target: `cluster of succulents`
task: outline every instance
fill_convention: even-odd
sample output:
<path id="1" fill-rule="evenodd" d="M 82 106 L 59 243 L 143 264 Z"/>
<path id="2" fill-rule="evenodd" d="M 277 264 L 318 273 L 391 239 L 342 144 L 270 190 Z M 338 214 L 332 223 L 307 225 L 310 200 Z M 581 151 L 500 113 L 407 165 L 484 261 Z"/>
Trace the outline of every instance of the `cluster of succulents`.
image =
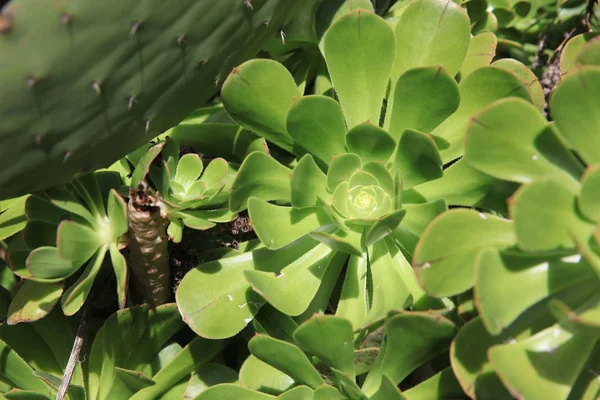
<path id="1" fill-rule="evenodd" d="M 595 399 L 600 391 L 600 205 L 600 54 L 595 3 L 572 0 L 562 4 L 529 1 L 370 0 L 238 0 L 183 2 L 176 5 L 85 4 L 77 1 L 39 9 L 33 0 L 13 0 L 0 11 L 0 53 L 11 54 L 2 81 L 13 98 L 0 104 L 0 344 L 5 362 L 0 365 L 0 399 L 135 399 L 425 400 L 455 398 L 552 400 Z M 227 230 L 238 237 L 190 270 L 171 271 L 170 249 L 204 248 Z M 37 57 L 20 51 L 24 43 L 46 46 Z"/>

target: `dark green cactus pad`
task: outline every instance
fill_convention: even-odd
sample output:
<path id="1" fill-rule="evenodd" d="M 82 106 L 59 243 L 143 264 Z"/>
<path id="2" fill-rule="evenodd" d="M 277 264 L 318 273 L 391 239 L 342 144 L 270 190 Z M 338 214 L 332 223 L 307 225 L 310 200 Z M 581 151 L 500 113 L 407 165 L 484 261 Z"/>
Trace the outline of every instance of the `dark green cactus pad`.
<path id="1" fill-rule="evenodd" d="M 7 198 L 69 181 L 75 176 L 108 165 L 174 125 L 216 93 L 220 84 L 233 67 L 254 55 L 267 40 L 285 26 L 303 2 L 295 0 L 109 0 L 100 1 L 78 0 L 54 0 L 50 2 L 35 0 L 14 0 L 2 8 L 0 16 L 0 198 Z"/>

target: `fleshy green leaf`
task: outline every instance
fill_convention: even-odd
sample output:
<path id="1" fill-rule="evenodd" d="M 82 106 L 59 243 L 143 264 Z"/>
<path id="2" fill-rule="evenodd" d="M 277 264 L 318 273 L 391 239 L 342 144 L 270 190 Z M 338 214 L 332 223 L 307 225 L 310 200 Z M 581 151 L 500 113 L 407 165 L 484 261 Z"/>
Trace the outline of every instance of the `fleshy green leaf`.
<path id="1" fill-rule="evenodd" d="M 183 230 L 184 226 L 183 221 L 175 217 L 169 224 L 167 228 L 167 234 L 170 240 L 171 240 L 175 243 L 180 243 L 182 239 L 183 235 Z M 210 227 L 210 223 L 206 222 L 206 225 Z"/>
<path id="2" fill-rule="evenodd" d="M 460 97 L 457 82 L 440 66 L 438 67 L 424 67 L 411 69 L 403 73 L 397 81 L 394 93 L 393 108 L 388 108 L 389 116 L 385 117 L 389 132 L 397 142 L 406 129 L 416 130 L 422 132 L 429 133 L 454 112 L 459 107 Z"/>
<path id="3" fill-rule="evenodd" d="M 175 213 L 176 216 L 182 218 L 185 225 L 197 229 L 206 229 L 205 226 L 208 225 L 208 221 L 213 222 L 230 222 L 236 218 L 237 214 L 230 211 L 226 208 L 220 208 L 222 209 L 200 210 L 193 210 L 179 211 Z"/>
<path id="4" fill-rule="evenodd" d="M 312 154 L 328 164 L 332 157 L 346 153 L 344 136 L 346 132 L 345 122 L 341 107 L 338 102 L 329 97 L 317 95 L 303 97 L 293 103 L 289 111 L 286 124 L 288 132 L 295 140 Z"/>
<path id="5" fill-rule="evenodd" d="M 72 221 L 62 221 L 58 228 L 57 237 L 57 245 L 58 251 L 61 257 L 66 260 L 81 264 L 89 259 L 98 249 L 103 243 L 103 239 L 99 232 L 97 232 L 90 228 Z"/>
<path id="6" fill-rule="evenodd" d="M 352 128 L 357 125 L 366 121 L 371 121 L 374 125 L 379 122 L 380 113 L 395 55 L 395 44 L 394 33 L 390 27 L 381 17 L 362 9 L 358 9 L 349 13 L 342 17 L 329 28 L 324 37 L 324 49 L 325 57 L 331 78 L 342 107 L 348 128 Z"/>
<path id="7" fill-rule="evenodd" d="M 307 154 L 300 160 L 294 169 L 291 178 L 291 203 L 294 208 L 299 208 L 312 207 L 318 205 L 318 198 L 325 198 L 329 197 L 327 190 L 326 176 L 319 168 L 310 154 Z"/>
<path id="8" fill-rule="evenodd" d="M 410 304 L 410 293 L 403 280 L 402 275 L 392 257 L 385 241 L 379 241 L 373 245 L 369 252 L 369 261 L 373 287 L 372 302 L 370 310 L 363 323 L 365 325 L 384 317 L 391 311 L 401 310 Z"/>
<path id="9" fill-rule="evenodd" d="M 128 277 L 128 271 L 126 261 L 124 256 L 120 252 L 116 243 L 112 243 L 109 248 L 111 261 L 116 280 L 116 287 L 117 291 L 119 308 L 121 309 L 125 308 L 126 302 L 127 291 Z"/>
<path id="10" fill-rule="evenodd" d="M 404 395 L 407 400 L 429 400 L 434 398 L 459 399 L 464 396 L 463 391 L 458 382 L 451 368 L 448 367 L 435 375 L 404 392 Z"/>
<path id="11" fill-rule="evenodd" d="M 507 220 L 471 210 L 457 209 L 446 212 L 432 221 L 424 233 L 416 249 L 413 260 L 413 265 L 421 284 L 427 293 L 440 297 L 457 294 L 465 291 L 473 286 L 478 253 L 482 248 L 506 248 L 517 242 L 512 221 Z"/>
<path id="12" fill-rule="evenodd" d="M 12 325 L 22 322 L 32 322 L 40 319 L 46 316 L 54 307 L 60 298 L 63 290 L 63 284 L 42 283 L 28 280 L 24 280 L 14 296 L 8 310 L 7 319 L 7 324 Z"/>
<path id="13" fill-rule="evenodd" d="M 523 250 L 536 251 L 551 250 L 561 248 L 575 247 L 577 239 L 586 240 L 593 231 L 594 226 L 579 217 L 577 208 L 576 196 L 570 188 L 555 180 L 546 179 L 530 183 L 520 188 L 511 199 L 511 215 L 515 222 L 515 228 L 518 244 Z M 540 232 L 545 232 L 541 236 Z"/>
<path id="14" fill-rule="evenodd" d="M 367 314 L 369 306 L 367 302 L 367 282 L 368 268 L 367 253 L 362 256 L 350 256 L 339 301 L 335 315 L 350 320 L 354 329 L 360 328 Z"/>
<path id="15" fill-rule="evenodd" d="M 145 179 L 150 169 L 150 167 L 153 161 L 160 153 L 165 143 L 166 142 L 159 142 L 159 143 L 150 148 L 141 158 L 135 166 L 135 169 L 132 176 L 131 187 L 136 189 L 141 182 Z"/>
<path id="16" fill-rule="evenodd" d="M 286 150 L 293 151 L 293 141 L 286 129 L 286 120 L 288 112 L 294 100 L 302 96 L 293 78 L 285 67 L 277 62 L 267 59 L 257 59 L 246 62 L 235 69 L 225 81 L 221 92 L 224 106 L 230 116 L 242 126 L 262 136 Z"/>
<path id="17" fill-rule="evenodd" d="M 369 122 L 365 122 L 355 126 L 348 131 L 345 138 L 347 147 L 349 152 L 358 155 L 363 162 L 378 161 L 387 162 L 392 154 L 396 143 L 394 139 L 383 129 Z"/>
<path id="18" fill-rule="evenodd" d="M 315 389 L 321 385 L 323 381 L 319 373 L 311 363 L 307 356 L 295 345 L 263 335 L 257 335 L 248 342 L 249 349 L 254 356 L 276 368 L 291 377 L 297 382 L 308 386 Z"/>
<path id="19" fill-rule="evenodd" d="M 178 307 L 186 323 L 199 335 L 210 338 L 223 338 L 235 335 L 251 321 L 265 301 L 259 295 L 252 291 L 250 285 L 244 277 L 243 271 L 250 270 L 273 272 L 277 273 L 286 266 L 291 264 L 316 247 L 319 243 L 307 237 L 301 239 L 282 249 L 275 251 L 262 248 L 246 253 L 203 264 L 188 272 L 178 287 L 176 295 Z"/>
<path id="20" fill-rule="evenodd" d="M 0 374 L 4 379 L 8 379 L 12 384 L 19 388 L 26 390 L 30 390 L 38 393 L 48 393 L 48 389 L 41 379 L 36 376 L 34 370 L 12 349 L 2 340 L 0 340 L 0 350 L 4 356 L 4 360 L 0 368 Z M 24 399 L 32 399 L 32 395 L 20 397 Z"/>
<path id="21" fill-rule="evenodd" d="M 395 166 L 402 179 L 403 187 L 405 190 L 422 183 L 442 177 L 443 173 L 442 168 L 443 166 L 441 158 L 434 141 L 431 137 L 417 131 L 407 130 L 401 136 L 396 153 L 395 162 Z"/>
<path id="22" fill-rule="evenodd" d="M 590 296 L 577 308 L 571 307 L 564 302 L 558 299 L 554 299 L 550 300 L 549 305 L 550 310 L 562 327 L 574 334 L 586 336 L 597 336 L 600 332 L 600 320 L 599 316 L 600 312 L 599 299 L 597 292 Z M 584 288 L 585 284 L 580 286 Z M 599 286 L 595 285 L 597 289 Z"/>
<path id="23" fill-rule="evenodd" d="M 415 188 L 418 193 L 430 201 L 445 201 L 450 205 L 477 206 L 485 208 L 491 208 L 503 214 L 508 214 L 506 199 L 520 186 L 516 183 L 499 180 L 481 172 L 469 165 L 464 159 L 460 159 L 445 170 L 442 178 L 422 184 Z"/>
<path id="24" fill-rule="evenodd" d="M 71 193 L 65 190 L 54 188 L 55 189 L 50 189 L 45 192 L 51 203 L 57 207 L 83 218 L 92 226 L 96 226 L 96 221 L 94 217 L 87 208 L 82 205 Z"/>
<path id="25" fill-rule="evenodd" d="M 302 96 L 293 78 L 284 66 L 275 61 L 266 59 L 259 59 L 246 62 L 233 70 L 223 85 L 222 93 L 223 103 L 228 114 L 237 122 L 245 128 L 257 133 L 268 140 L 289 151 L 293 151 L 293 141 L 287 132 L 285 123 L 288 111 L 294 100 Z"/>
<path id="26" fill-rule="evenodd" d="M 165 304 L 152 309 L 146 305 L 138 306 L 119 311 L 109 317 L 96 334 L 89 356 L 87 380 L 86 385 L 88 399 L 93 400 L 110 400 L 109 394 L 116 378 L 114 367 L 136 371 L 142 370 L 146 366 L 154 359 L 159 351 L 172 336 L 183 327 L 183 323 L 175 304 Z M 202 353 L 195 355 L 202 360 L 206 356 Z M 221 348 L 213 341 L 212 346 L 216 349 Z"/>
<path id="27" fill-rule="evenodd" d="M 378 360 L 367 376 L 363 386 L 363 392 L 368 395 L 372 395 L 377 392 L 381 385 L 383 376 L 387 376 L 394 384 L 398 384 L 415 369 L 448 349 L 457 328 L 448 320 L 440 316 L 435 316 L 428 313 L 405 312 L 390 318 L 385 324 L 386 340 L 385 348 L 380 351 Z"/>
<path id="28" fill-rule="evenodd" d="M 585 262 L 579 262 L 580 256 L 571 257 L 558 254 L 532 254 L 510 251 L 484 250 L 479 259 L 477 268 L 474 300 L 484 325 L 493 336 L 499 334 L 519 317 L 528 308 L 554 294 L 585 281 L 592 281 L 596 278 L 594 270 Z"/>
<path id="29" fill-rule="evenodd" d="M 289 389 L 295 384 L 294 380 L 287 375 L 252 355 L 250 355 L 244 362 L 239 372 L 240 385 L 246 388 L 273 394 L 279 394 Z"/>
<path id="30" fill-rule="evenodd" d="M 232 185 L 230 197 L 230 209 L 234 212 L 238 212 L 246 208 L 247 200 L 251 197 L 257 197 L 264 200 L 279 200 L 290 201 L 290 176 L 292 171 L 278 162 L 267 154 L 259 152 L 253 152 L 244 160 Z M 268 170 L 268 174 L 264 173 Z"/>
<path id="31" fill-rule="evenodd" d="M 115 378 L 111 386 L 110 391 L 107 396 L 109 399 L 123 400 L 131 398 L 136 392 L 154 384 L 153 380 L 138 371 L 134 371 L 122 368 L 116 367 L 114 368 Z"/>
<path id="32" fill-rule="evenodd" d="M 341 393 L 335 388 L 331 386 L 323 384 L 324 385 L 315 390 L 313 400 L 345 400 L 349 399 L 345 395 Z"/>
<path id="33" fill-rule="evenodd" d="M 254 290 L 280 311 L 288 315 L 295 316 L 299 315 L 306 310 L 317 291 L 329 264 L 335 253 L 327 246 L 320 244 L 312 249 L 301 258 L 285 267 L 277 274 L 270 272 L 251 270 L 244 271 L 244 275 Z"/>
<path id="34" fill-rule="evenodd" d="M 323 276 L 318 290 L 314 295 L 311 302 L 306 310 L 300 315 L 293 319 L 298 323 L 305 322 L 316 314 L 324 314 L 328 309 L 333 291 L 338 283 L 338 279 L 342 270 L 344 267 L 348 258 L 348 254 L 337 252 L 331 260 Z"/>
<path id="35" fill-rule="evenodd" d="M 589 118 L 595 116 L 600 104 L 600 69 L 596 67 L 583 67 L 576 72 L 567 75 L 557 87 L 552 96 L 550 102 L 551 115 L 565 137 L 586 163 L 591 164 L 600 162 L 600 136 L 596 134 L 600 129 L 600 118 Z"/>
<path id="36" fill-rule="evenodd" d="M 350 177 L 348 182 L 350 190 L 355 190 L 359 187 L 378 186 L 378 182 L 376 178 L 372 175 L 366 172 L 361 170 L 356 170 Z"/>
<path id="37" fill-rule="evenodd" d="M 79 177 L 72 182 L 73 186 L 84 201 L 84 202 L 95 217 L 106 217 L 106 212 L 104 204 L 104 200 L 101 193 L 95 173 L 89 173 Z M 119 174 L 108 173 L 114 176 Z"/>
<path id="38" fill-rule="evenodd" d="M 57 230 L 57 225 L 39 221 L 29 221 L 23 230 L 22 235 L 24 242 L 29 249 L 33 250 L 39 247 L 48 246 L 56 246 Z"/>
<path id="39" fill-rule="evenodd" d="M 111 229 L 111 239 L 117 239 L 126 233 L 128 229 L 127 212 L 127 206 L 123 198 L 119 195 L 117 191 L 113 189 L 109 194 L 107 207 L 107 211 Z"/>
<path id="40" fill-rule="evenodd" d="M 399 248 L 397 244 L 390 240 L 387 240 L 388 250 L 393 259 L 394 268 L 400 276 L 402 281 L 410 294 L 412 303 L 411 308 L 414 311 L 422 311 L 434 309 L 441 309 L 446 307 L 441 299 L 434 298 L 427 295 L 421 287 L 418 282 L 414 271 L 403 251 Z"/>
<path id="41" fill-rule="evenodd" d="M 413 68 L 435 66 L 442 66 L 451 77 L 457 74 L 469 47 L 470 31 L 470 23 L 466 12 L 461 7 L 449 0 L 429 0 L 408 3 L 403 10 L 395 29 L 396 43 L 396 59 L 391 76 L 391 92 L 388 99 L 388 109 L 396 109 L 395 100 L 396 83 L 405 72 Z M 390 120 L 386 120 L 386 128 Z M 395 136 L 396 132 L 390 131 Z"/>
<path id="42" fill-rule="evenodd" d="M 0 240 L 3 240 L 9 237 L 23 229 L 27 223 L 26 210 L 26 203 L 30 203 L 29 195 L 18 198 L 2 201 L 0 209 Z"/>
<path id="43" fill-rule="evenodd" d="M 394 180 L 392 176 L 388 170 L 383 162 L 368 162 L 362 166 L 362 170 L 368 173 L 376 178 L 380 187 L 387 193 L 392 197 L 395 195 Z"/>
<path id="44" fill-rule="evenodd" d="M 339 370 L 353 378 L 355 373 L 354 366 L 354 336 L 352 326 L 348 320 L 338 317 L 322 315 L 324 316 L 315 316 L 300 326 L 294 333 L 294 339 L 303 350 L 308 353 L 316 356 L 330 366 Z"/>
<path id="45" fill-rule="evenodd" d="M 28 256 L 26 262 L 27 269 L 32 276 L 41 279 L 63 279 L 71 275 L 80 267 L 82 263 L 77 263 L 66 260 L 60 256 L 57 247 L 41 247 L 32 251 Z"/>
<path id="46" fill-rule="evenodd" d="M 471 116 L 475 114 L 496 100 L 507 97 L 519 97 L 532 102 L 531 93 L 519 77 L 503 69 L 495 67 L 484 67 L 476 70 L 464 79 L 459 86 L 461 101 L 458 110 L 434 130 L 432 134 L 439 136 L 449 142 L 450 146 L 440 151 L 444 164 L 461 156 L 463 152 L 463 141 Z"/>
<path id="47" fill-rule="evenodd" d="M 81 275 L 73 285 L 63 293 L 61 300 L 61 305 L 65 315 L 70 316 L 76 313 L 83 305 L 92 287 L 94 280 L 101 268 L 109 245 L 103 245 L 94 255 Z"/>
<path id="48" fill-rule="evenodd" d="M 406 400 L 406 398 L 395 384 L 388 377 L 384 375 L 382 379 L 381 385 L 378 391 L 374 395 L 370 397 L 370 400 Z"/>
<path id="49" fill-rule="evenodd" d="M 581 212 L 588 218 L 594 221 L 600 221 L 600 205 L 597 200 L 600 198 L 600 165 L 596 165 L 588 168 L 585 173 L 582 179 L 582 184 L 581 193 L 578 199 Z"/>
<path id="50" fill-rule="evenodd" d="M 270 249 L 279 249 L 322 226 L 327 225 L 332 223 L 327 214 L 321 207 L 315 207 L 299 209 L 274 205 L 263 201 L 257 198 L 253 197 L 248 200 L 248 213 L 254 230 L 258 237 L 265 246 Z"/>
<path id="51" fill-rule="evenodd" d="M 596 338 L 592 336 L 580 335 L 575 335 L 556 325 L 542 331 L 531 337 L 515 343 L 493 346 L 489 351 L 489 357 L 499 375 L 511 392 L 528 399 L 552 399 L 567 398 L 570 391 L 596 342 Z M 513 366 L 520 365 L 518 372 Z M 570 368 L 564 369 L 567 364 Z"/>
<path id="52" fill-rule="evenodd" d="M 173 181 L 177 183 L 183 187 L 184 191 L 187 191 L 190 187 L 200 176 L 204 168 L 203 163 L 198 154 L 193 153 L 189 153 L 182 156 L 177 165 L 177 168 L 173 177 Z"/>
<path id="53" fill-rule="evenodd" d="M 298 324 L 293 318 L 288 315 L 284 314 L 268 303 L 266 303 L 260 310 L 256 317 L 252 322 L 252 325 L 256 333 L 262 333 L 277 339 L 283 340 L 294 344 L 293 333 L 298 326 Z"/>
<path id="54" fill-rule="evenodd" d="M 488 359 L 488 351 L 491 346 L 512 338 L 508 335 L 492 336 L 487 332 L 480 319 L 476 317 L 464 325 L 457 334 L 450 351 L 450 358 L 453 370 L 463 390 L 472 398 L 507 400 L 514 399 L 497 376 Z"/>
<path id="55" fill-rule="evenodd" d="M 566 75 L 571 72 L 572 69 L 576 67 L 577 63 L 577 58 L 582 48 L 586 43 L 595 38 L 600 34 L 597 32 L 588 32 L 574 36 L 568 40 L 561 53 L 560 60 L 560 65 L 561 75 L 565 76 Z"/>
<path id="56" fill-rule="evenodd" d="M 576 63 L 580 64 L 584 66 L 600 66 L 600 42 L 597 40 L 591 40 L 583 46 L 577 55 L 576 59 Z"/>
<path id="57" fill-rule="evenodd" d="M 329 191 L 334 192 L 338 185 L 349 180 L 352 175 L 357 169 L 361 168 L 362 164 L 360 157 L 355 154 L 346 154 L 341 156 L 332 158 L 327 175 L 327 187 Z"/>
<path id="58" fill-rule="evenodd" d="M 497 101 L 480 113 L 473 116 L 468 132 L 465 159 L 471 166 L 497 178 L 525 183 L 544 177 L 551 177 L 578 181 L 583 171 L 583 167 L 569 151 L 550 127 L 546 120 L 536 108 L 528 102 L 518 98 L 509 98 Z"/>
<path id="59" fill-rule="evenodd" d="M 470 74 L 477 69 L 489 65 L 496 54 L 497 38 L 493 32 L 483 32 L 470 38 L 470 42 L 468 50 L 460 70 L 461 79 L 465 79 Z"/>
<path id="60" fill-rule="evenodd" d="M 175 357 L 157 373 L 152 378 L 155 384 L 139 391 L 129 400 L 140 400 L 160 398 L 163 395 L 167 397 L 166 393 L 183 379 L 186 379 L 191 373 L 207 363 L 224 348 L 224 342 L 205 339 L 201 337 L 196 337 Z"/>
<path id="61" fill-rule="evenodd" d="M 404 217 L 406 213 L 406 209 L 402 209 L 394 212 L 378 220 L 367 230 L 365 240 L 365 244 L 369 246 L 382 239 L 389 235 L 400 223 Z"/>
<path id="62" fill-rule="evenodd" d="M 364 395 L 355 380 L 344 373 L 334 368 L 330 368 L 333 375 L 331 378 L 340 391 L 345 394 L 346 397 L 352 400 L 368 400 L 367 396 Z"/>
<path id="63" fill-rule="evenodd" d="M 219 399 L 228 400 L 238 399 L 251 400 L 270 400 L 274 398 L 269 395 L 242 387 L 237 384 L 228 383 L 224 383 L 209 388 L 194 399 L 197 400 L 221 400 Z"/>
<path id="64" fill-rule="evenodd" d="M 459 5 L 447 0 L 427 0 L 419 2 L 411 3 L 405 10 L 396 26 L 397 50 L 397 56 L 392 75 L 392 83 L 396 82 L 403 73 L 411 68 L 436 65 L 442 65 L 451 77 L 456 75 L 468 51 L 470 36 L 470 23 L 466 12 Z"/>
<path id="65" fill-rule="evenodd" d="M 225 179 L 229 171 L 229 167 L 227 161 L 221 158 L 216 158 L 211 160 L 201 177 L 200 181 L 204 183 L 208 190 L 209 194 L 217 188 L 221 186 Z"/>
<path id="66" fill-rule="evenodd" d="M 362 232 L 361 228 L 356 226 L 351 229 L 346 231 L 338 230 L 333 233 L 330 233 L 326 231 L 314 231 L 309 234 L 310 237 L 323 243 L 335 250 L 344 252 L 350 254 L 359 255 L 360 257 L 364 251 Z"/>
<path id="67" fill-rule="evenodd" d="M 215 226 L 216 224 L 207 220 L 201 212 L 205 210 L 195 210 L 193 211 L 180 211 L 176 213 L 177 217 L 181 218 L 184 225 L 190 228 L 198 230 L 206 230 L 211 228 Z M 176 229 L 177 225 L 177 222 L 172 222 L 171 225 L 174 225 L 173 229 Z"/>
<path id="68" fill-rule="evenodd" d="M 492 65 L 493 66 L 501 68 L 513 73 L 522 79 L 523 83 L 528 87 L 531 92 L 533 102 L 540 111 L 544 110 L 546 101 L 543 89 L 535 74 L 522 63 L 516 60 L 507 58 L 496 60 Z"/>
<path id="69" fill-rule="evenodd" d="M 57 225 L 62 217 L 66 214 L 64 210 L 54 205 L 46 199 L 36 195 L 28 196 L 25 203 L 25 212 L 29 221 L 41 221 Z"/>

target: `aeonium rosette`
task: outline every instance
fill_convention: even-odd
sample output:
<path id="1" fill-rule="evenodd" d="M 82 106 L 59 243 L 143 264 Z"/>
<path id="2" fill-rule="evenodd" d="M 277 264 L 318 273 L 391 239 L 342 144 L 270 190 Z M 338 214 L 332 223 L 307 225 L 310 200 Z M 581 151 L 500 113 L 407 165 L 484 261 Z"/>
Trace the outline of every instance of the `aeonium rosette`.
<path id="1" fill-rule="evenodd" d="M 394 199 L 393 187 L 383 188 L 386 180 L 391 181 L 391 177 L 385 169 L 379 173 L 381 173 L 380 179 L 359 167 L 355 170 L 347 181 L 339 183 L 334 191 L 333 200 L 333 204 L 336 210 L 351 223 L 362 224 L 366 225 L 383 217 L 393 210 L 393 197 Z M 376 164 L 367 165 L 366 164 L 365 169 L 377 168 Z"/>
<path id="2" fill-rule="evenodd" d="M 160 208 L 160 214 L 168 221 L 167 233 L 173 242 L 181 242 L 184 226 L 191 229 L 204 230 L 212 228 L 218 223 L 232 221 L 237 215 L 230 212 L 227 206 L 228 196 L 228 191 L 236 171 L 223 158 L 216 158 L 210 161 L 207 166 L 198 154 L 192 153 L 181 155 L 179 145 L 173 140 L 167 140 L 150 147 L 137 161 L 130 188 L 135 191 L 148 175 L 154 188 L 149 190 L 156 199 L 156 206 Z M 162 168 L 158 167 L 155 159 L 162 154 Z"/>
<path id="3" fill-rule="evenodd" d="M 201 336 L 215 338 L 233 336 L 254 319 L 266 302 L 299 323 L 328 309 L 351 321 L 355 331 L 382 320 L 388 312 L 409 307 L 414 311 L 454 307 L 448 299 L 432 299 L 420 288 L 411 265 L 416 245 L 429 222 L 446 209 L 446 199 L 451 198 L 453 204 L 472 205 L 486 199 L 487 187 L 496 182 L 456 161 L 452 177 L 446 180 L 442 163 L 462 156 L 462 141 L 472 113 L 500 97 L 519 96 L 533 100 L 523 79 L 498 67 L 464 69 L 460 87 L 453 77 L 460 71 L 470 43 L 470 24 L 465 11 L 450 1 L 426 0 L 410 3 L 395 27 L 372 12 L 361 9 L 337 16 L 319 43 L 328 70 L 314 86 L 297 84 L 307 77 L 294 77 L 281 63 L 266 59 L 251 60 L 234 69 L 223 85 L 221 96 L 225 110 L 236 123 L 268 140 L 271 152 L 255 151 L 246 156 L 231 187 L 229 205 L 231 213 L 246 210 L 261 245 L 242 245 L 246 252 L 199 266 L 187 274 L 177 290 L 177 303 L 188 325 Z M 339 296 L 333 294 L 342 270 L 344 281 Z M 322 85 L 323 79 L 332 84 L 336 97 L 329 97 L 331 86 Z M 264 322 L 258 320 L 253 328 L 262 332 Z M 457 193 L 457 182 L 468 182 L 459 189 L 467 193 Z M 428 58 L 424 58 L 423 46 L 430 46 Z M 482 94 L 481 88 L 493 85 L 494 89 Z M 421 39 L 435 37 L 436 41 L 424 43 Z"/>
<path id="4" fill-rule="evenodd" d="M 402 177 L 398 170 L 398 165 L 412 163 L 406 159 L 406 152 L 397 149 L 394 138 L 386 131 L 366 121 L 349 130 L 345 135 L 345 146 L 348 150 L 342 154 L 332 156 L 325 174 L 312 154 L 305 154 L 292 171 L 278 164 L 274 159 L 263 153 L 252 154 L 242 166 L 239 177 L 232 186 L 232 205 L 236 204 L 240 195 L 245 193 L 245 177 L 248 172 L 253 174 L 255 169 L 270 164 L 271 177 L 288 183 L 290 207 L 271 204 L 256 196 L 248 197 L 248 211 L 255 231 L 267 248 L 278 249 L 306 234 L 332 248 L 360 256 L 367 251 L 367 247 L 392 233 L 398 226 L 407 211 L 402 208 Z M 437 170 L 441 175 L 441 163 L 433 140 L 426 135 L 416 132 L 406 131 L 407 137 L 418 138 L 431 154 L 430 163 L 437 165 Z M 414 180 L 407 176 L 409 185 L 414 184 Z M 301 101 L 311 101 L 310 96 Z"/>

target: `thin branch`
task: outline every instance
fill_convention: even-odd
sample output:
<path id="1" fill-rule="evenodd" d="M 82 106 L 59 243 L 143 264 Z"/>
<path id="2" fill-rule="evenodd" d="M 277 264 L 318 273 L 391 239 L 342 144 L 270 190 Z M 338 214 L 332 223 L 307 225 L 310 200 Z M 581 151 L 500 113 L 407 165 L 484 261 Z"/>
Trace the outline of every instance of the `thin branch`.
<path id="1" fill-rule="evenodd" d="M 76 336 L 63 377 L 57 392 L 56 400 L 64 400 L 70 384 L 75 367 L 79 359 L 81 350 L 84 342 L 84 337 L 86 329 L 86 318 L 87 308 L 85 305 L 82 314 L 81 319 Z"/>

